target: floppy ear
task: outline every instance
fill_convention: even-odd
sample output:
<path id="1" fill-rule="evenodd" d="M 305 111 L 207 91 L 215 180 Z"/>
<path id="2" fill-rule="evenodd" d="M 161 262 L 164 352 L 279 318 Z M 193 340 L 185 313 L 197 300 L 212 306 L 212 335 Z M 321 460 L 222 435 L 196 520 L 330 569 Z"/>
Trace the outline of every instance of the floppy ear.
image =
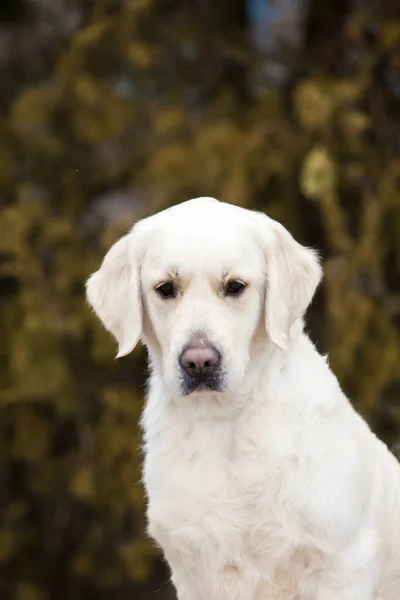
<path id="1" fill-rule="evenodd" d="M 124 356 L 131 352 L 138 343 L 142 330 L 142 310 L 139 281 L 138 262 L 131 247 L 130 233 L 115 243 L 107 253 L 99 270 L 90 276 L 86 284 L 86 293 L 88 302 L 102 322 L 106 329 L 116 338 L 119 348 L 117 358 Z"/>
<path id="2" fill-rule="evenodd" d="M 284 227 L 275 221 L 269 220 L 272 225 L 272 241 L 267 254 L 267 286 L 265 316 L 267 334 L 273 343 L 282 349 L 287 351 L 290 329 L 294 322 L 304 314 L 312 299 L 322 276 L 322 272 L 316 252 L 299 244 Z"/>

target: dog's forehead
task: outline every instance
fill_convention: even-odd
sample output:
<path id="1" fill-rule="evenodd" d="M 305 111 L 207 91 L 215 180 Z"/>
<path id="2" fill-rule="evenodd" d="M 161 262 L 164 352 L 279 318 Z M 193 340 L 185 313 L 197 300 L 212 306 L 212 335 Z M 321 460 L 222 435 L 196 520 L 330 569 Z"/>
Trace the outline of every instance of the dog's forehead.
<path id="1" fill-rule="evenodd" d="M 253 218 L 253 212 L 245 209 L 209 198 L 198 198 L 171 207 L 155 215 L 148 220 L 159 226 L 181 229 L 188 227 L 200 232 L 206 224 L 210 227 L 222 228 L 224 223 L 234 225 L 238 223 L 250 222 Z"/>
<path id="2" fill-rule="evenodd" d="M 157 270 L 169 269 L 175 266 L 186 272 L 203 269 L 216 274 L 221 271 L 254 266 L 262 259 L 254 231 L 254 223 L 251 212 L 215 201 L 201 202 L 191 201 L 167 210 L 148 220 L 147 227 L 145 262 L 157 265 Z"/>

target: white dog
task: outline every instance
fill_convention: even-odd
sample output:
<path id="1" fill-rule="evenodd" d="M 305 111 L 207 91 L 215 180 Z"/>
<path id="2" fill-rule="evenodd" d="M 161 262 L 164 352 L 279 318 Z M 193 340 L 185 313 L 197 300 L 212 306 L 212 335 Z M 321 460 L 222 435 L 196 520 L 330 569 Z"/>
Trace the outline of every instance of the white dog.
<path id="1" fill-rule="evenodd" d="M 328 366 L 304 332 L 302 318 L 322 276 L 316 253 L 298 244 L 282 226 L 267 216 L 206 198 L 198 198 L 176 206 L 140 222 L 110 249 L 101 267 L 87 282 L 87 299 L 103 323 L 119 342 L 119 357 L 128 354 L 142 337 L 150 355 L 151 377 L 143 421 L 146 451 L 144 480 L 148 496 L 149 532 L 165 552 L 179 600 L 400 600 L 400 465 L 353 409 Z"/>

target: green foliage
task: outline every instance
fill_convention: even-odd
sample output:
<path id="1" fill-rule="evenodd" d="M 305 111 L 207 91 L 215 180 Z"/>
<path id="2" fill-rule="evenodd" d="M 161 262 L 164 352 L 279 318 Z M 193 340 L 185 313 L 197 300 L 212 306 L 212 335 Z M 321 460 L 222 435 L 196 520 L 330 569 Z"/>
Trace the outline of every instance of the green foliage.
<path id="1" fill-rule="evenodd" d="M 263 210 L 284 223 L 301 242 L 320 247 L 325 257 L 325 283 L 310 316 L 311 331 L 323 350 L 329 349 L 330 363 L 357 407 L 388 442 L 397 442 L 400 428 L 400 161 L 397 155 L 400 141 L 400 23 L 379 12 L 356 13 L 345 18 L 330 43 L 340 54 L 333 64 L 323 29 L 306 41 L 288 89 L 255 89 L 252 77 L 258 63 L 237 21 L 218 3 L 188 10 L 185 3 L 159 5 L 152 0 L 95 3 L 82 26 L 61 49 L 54 49 L 53 67 L 41 81 L 21 88 L 0 123 L 0 180 L 3 202 L 0 214 L 0 324 L 2 335 L 0 358 L 0 595 L 23 600 L 103 597 L 148 578 L 156 553 L 144 536 L 144 497 L 139 483 L 141 458 L 138 421 L 142 406 L 144 371 L 143 349 L 118 362 L 114 361 L 115 345 L 84 304 L 84 281 L 98 266 L 108 246 L 138 218 L 195 195 L 213 195 L 232 203 Z M 111 193 L 107 219 L 104 215 L 104 197 Z"/>

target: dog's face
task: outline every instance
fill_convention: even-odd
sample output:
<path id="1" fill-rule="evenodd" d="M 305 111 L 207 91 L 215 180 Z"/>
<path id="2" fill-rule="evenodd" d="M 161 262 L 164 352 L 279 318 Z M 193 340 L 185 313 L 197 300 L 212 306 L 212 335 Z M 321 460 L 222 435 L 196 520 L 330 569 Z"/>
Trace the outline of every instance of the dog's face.
<path id="1" fill-rule="evenodd" d="M 162 371 L 162 378 L 173 396 L 185 396 L 197 391 L 228 392 L 238 389 L 248 366 L 255 333 L 262 330 L 266 339 L 285 350 L 288 346 L 291 325 L 302 315 L 310 302 L 320 278 L 320 268 L 313 252 L 298 245 L 284 228 L 264 215 L 222 203 L 210 198 L 200 198 L 178 205 L 138 223 L 129 234 L 117 242 L 109 251 L 99 271 L 90 278 L 87 285 L 88 300 L 108 330 L 112 332 L 119 344 L 119 356 L 130 353 L 141 336 L 148 346 L 154 366 Z"/>
<path id="2" fill-rule="evenodd" d="M 148 322 L 145 331 L 151 346 L 160 351 L 164 379 L 171 391 L 177 394 L 189 394 L 197 389 L 221 392 L 238 386 L 248 363 L 251 339 L 261 318 L 265 291 L 265 272 L 262 255 L 254 241 L 238 218 L 225 219 L 220 205 L 212 203 L 187 208 L 180 218 L 180 211 L 166 213 L 160 224 L 160 229 L 150 232 L 142 264 L 141 275 L 143 302 Z M 234 217 L 241 214 L 234 210 Z"/>

